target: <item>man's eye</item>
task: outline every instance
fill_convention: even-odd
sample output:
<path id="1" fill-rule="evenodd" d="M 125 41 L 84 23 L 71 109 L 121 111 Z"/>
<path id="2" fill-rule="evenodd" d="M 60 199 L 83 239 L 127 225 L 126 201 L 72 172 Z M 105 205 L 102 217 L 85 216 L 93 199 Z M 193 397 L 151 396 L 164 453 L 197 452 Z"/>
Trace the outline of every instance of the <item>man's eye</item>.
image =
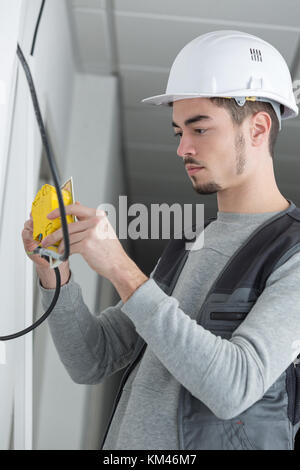
<path id="1" fill-rule="evenodd" d="M 205 133 L 206 131 L 206 129 L 194 129 L 195 131 L 196 132 L 200 134 L 200 135 Z M 175 137 L 180 136 L 181 138 L 182 134 L 181 132 L 180 132 L 174 134 Z"/>

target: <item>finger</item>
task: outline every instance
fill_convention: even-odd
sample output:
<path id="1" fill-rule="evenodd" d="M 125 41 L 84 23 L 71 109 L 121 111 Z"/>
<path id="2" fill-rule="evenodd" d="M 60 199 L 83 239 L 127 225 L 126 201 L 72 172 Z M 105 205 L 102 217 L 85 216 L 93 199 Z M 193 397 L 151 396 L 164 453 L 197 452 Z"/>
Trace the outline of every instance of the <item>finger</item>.
<path id="1" fill-rule="evenodd" d="M 90 217 L 89 219 L 78 222 L 76 222 L 68 224 L 68 228 L 69 236 L 74 233 L 78 232 L 82 232 L 91 227 L 93 223 L 93 221 Z M 47 247 L 53 245 L 63 239 L 63 230 L 64 229 L 60 228 L 43 239 L 42 243 L 42 247 Z"/>
<path id="2" fill-rule="evenodd" d="M 22 236 L 24 236 L 28 238 L 29 237 L 31 237 L 32 241 L 33 239 L 33 232 L 32 228 L 24 227 L 23 231 L 22 232 Z"/>
<path id="3" fill-rule="evenodd" d="M 84 206 L 77 202 L 73 204 L 65 206 L 65 209 L 66 215 L 72 215 L 76 216 L 79 220 L 83 220 L 96 216 L 97 210 L 93 208 L 91 208 Z M 47 218 L 52 219 L 57 218 L 61 216 L 61 213 L 60 208 L 58 208 L 48 214 Z"/>
<path id="4" fill-rule="evenodd" d="M 69 241 L 70 239 L 70 254 L 80 253 L 80 248 L 79 246 L 81 241 L 85 239 L 85 233 L 83 232 L 79 232 L 81 233 L 76 233 L 71 235 Z M 62 240 L 58 248 L 58 253 L 62 254 L 65 250 L 65 248 L 64 241 Z M 77 245 L 75 249 L 74 245 Z"/>
<path id="5" fill-rule="evenodd" d="M 25 228 L 22 232 L 22 236 L 25 241 L 33 241 L 32 232 L 33 231 L 29 231 L 31 230 Z"/>
<path id="6" fill-rule="evenodd" d="M 32 229 L 33 227 L 33 221 L 31 220 L 29 220 L 25 222 L 24 227 L 25 228 L 27 228 Z"/>
<path id="7" fill-rule="evenodd" d="M 35 240 L 34 240 L 32 231 L 28 230 L 29 229 L 24 229 L 22 232 L 22 237 L 25 242 L 39 243 Z"/>
<path id="8" fill-rule="evenodd" d="M 65 248 L 64 241 L 62 240 L 58 248 L 58 253 L 60 253 L 60 254 L 64 252 L 65 250 Z M 70 242 L 70 246 L 71 248 L 71 244 Z M 70 241 L 71 243 L 71 240 Z"/>
<path id="9" fill-rule="evenodd" d="M 32 230 L 28 228 L 24 228 L 22 233 L 24 233 L 24 235 L 28 237 L 29 235 L 32 239 L 33 235 L 33 231 Z"/>

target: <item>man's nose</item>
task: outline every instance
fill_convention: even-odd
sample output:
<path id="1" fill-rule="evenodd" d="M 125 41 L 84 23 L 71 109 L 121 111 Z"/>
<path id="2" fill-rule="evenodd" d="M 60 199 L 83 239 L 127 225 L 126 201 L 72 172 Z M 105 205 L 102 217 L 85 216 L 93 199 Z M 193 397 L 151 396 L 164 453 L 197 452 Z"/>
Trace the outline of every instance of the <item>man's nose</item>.
<path id="1" fill-rule="evenodd" d="M 180 141 L 179 145 L 177 149 L 177 155 L 181 157 L 185 157 L 187 155 L 196 155 L 196 149 L 192 138 L 191 137 L 182 135 L 180 139 Z"/>

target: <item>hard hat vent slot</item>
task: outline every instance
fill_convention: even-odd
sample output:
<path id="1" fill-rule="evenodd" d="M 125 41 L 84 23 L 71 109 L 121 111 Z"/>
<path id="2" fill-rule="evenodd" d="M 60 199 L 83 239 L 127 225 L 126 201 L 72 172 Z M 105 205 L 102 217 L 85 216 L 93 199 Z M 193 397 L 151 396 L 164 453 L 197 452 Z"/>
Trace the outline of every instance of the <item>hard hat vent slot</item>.
<path id="1" fill-rule="evenodd" d="M 262 54 L 260 50 L 256 49 L 254 49 L 250 48 L 251 60 L 254 61 L 258 61 L 262 62 Z"/>

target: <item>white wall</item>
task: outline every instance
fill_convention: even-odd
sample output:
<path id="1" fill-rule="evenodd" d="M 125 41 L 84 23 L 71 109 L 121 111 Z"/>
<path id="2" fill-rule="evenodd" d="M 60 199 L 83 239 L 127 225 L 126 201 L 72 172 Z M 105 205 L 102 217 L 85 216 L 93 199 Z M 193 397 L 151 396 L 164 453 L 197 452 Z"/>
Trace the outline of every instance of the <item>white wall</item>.
<path id="1" fill-rule="evenodd" d="M 42 111 L 48 125 L 56 154 L 63 155 L 67 144 L 69 123 L 68 114 L 71 102 L 74 72 L 73 53 L 65 0 L 53 0 L 47 2 L 37 41 L 35 59 L 29 57 L 36 22 L 41 4 L 41 0 L 22 0 L 21 2 L 4 0 L 0 6 L 1 26 L 0 45 L 1 57 L 10 53 L 6 40 L 16 27 L 15 42 L 12 46 L 14 63 L 18 71 L 15 82 L 11 80 L 11 88 L 16 83 L 15 101 L 11 116 L 6 113 L 5 125 L 12 135 L 5 153 L 1 144 L 1 174 L 5 175 L 1 182 L 1 194 L 3 194 L 1 217 L 0 250 L 1 267 L 0 282 L 1 308 L 0 335 L 6 335 L 21 329 L 32 323 L 33 279 L 33 265 L 25 254 L 21 237 L 24 222 L 28 220 L 32 202 L 37 190 L 40 170 L 42 144 L 34 113 L 28 86 L 23 69 L 16 55 L 18 41 L 31 68 Z M 0 366 L 0 397 L 1 403 L 0 436 L 0 448 L 30 449 L 32 445 L 32 334 L 4 344 L 6 349 L 6 364 Z M 20 3 L 20 24 L 18 25 L 17 4 Z"/>
<path id="2" fill-rule="evenodd" d="M 17 75 L 16 45 L 19 33 L 20 22 L 22 14 L 21 2 L 11 2 L 5 1 L 0 3 L 0 79 L 2 83 L 2 97 L 0 105 L 0 211 L 1 215 L 0 222 L 0 257 L 1 261 L 0 284 L 1 311 L 0 316 L 0 337 L 11 333 L 16 323 L 15 313 L 19 306 L 18 300 L 14 294 L 12 287 L 15 283 L 16 258 L 18 252 L 15 225 L 16 214 L 22 207 L 22 202 L 16 198 L 16 189 L 24 177 L 24 171 L 26 167 L 26 152 L 23 153 L 23 160 L 19 161 L 18 145 L 12 145 L 10 139 L 12 130 L 11 121 L 13 116 L 14 106 L 19 107 L 16 101 Z M 1 349 L 3 354 L 0 361 L 0 449 L 5 449 L 9 447 L 13 420 L 14 394 L 16 378 L 23 384 L 24 375 L 17 375 L 16 346 L 10 343 L 1 343 Z M 24 269 L 24 262 L 18 277 L 19 284 L 22 294 Z M 26 142 L 27 134 L 23 133 L 20 137 L 20 144 Z M 24 406 L 20 418 L 24 420 Z M 8 186 L 10 181 L 14 181 L 15 186 Z M 24 110 L 26 116 L 26 105 Z"/>
<path id="3" fill-rule="evenodd" d="M 46 2 L 37 40 L 34 58 L 29 57 L 36 22 L 41 4 L 41 0 L 21 0 L 23 5 L 18 37 L 21 47 L 31 69 L 42 113 L 62 182 L 70 176 L 74 179 L 76 199 L 91 207 L 95 207 L 104 202 L 117 205 L 119 194 L 124 194 L 120 141 L 119 104 L 116 77 L 77 76 L 75 69 L 73 43 L 68 0 L 53 0 Z M 7 363 L 0 366 L 0 449 L 98 449 L 101 441 L 122 371 L 98 385 L 84 386 L 73 383 L 61 363 L 52 341 L 46 322 L 32 334 L 6 344 Z M 48 162 L 45 157 L 28 87 L 21 64 L 16 60 L 19 67 L 16 84 L 16 98 L 13 116 L 9 124 L 12 130 L 3 189 L 4 201 L 1 217 L 0 250 L 1 268 L 0 273 L 1 304 L 0 335 L 5 335 L 24 328 L 43 313 L 39 293 L 37 276 L 31 262 L 25 254 L 21 237 L 25 221 L 28 220 L 32 202 L 37 192 L 45 182 L 53 183 Z M 82 258 L 72 256 L 70 262 L 76 281 L 81 285 L 86 303 L 94 314 L 119 300 L 114 288 L 89 268 Z"/>

